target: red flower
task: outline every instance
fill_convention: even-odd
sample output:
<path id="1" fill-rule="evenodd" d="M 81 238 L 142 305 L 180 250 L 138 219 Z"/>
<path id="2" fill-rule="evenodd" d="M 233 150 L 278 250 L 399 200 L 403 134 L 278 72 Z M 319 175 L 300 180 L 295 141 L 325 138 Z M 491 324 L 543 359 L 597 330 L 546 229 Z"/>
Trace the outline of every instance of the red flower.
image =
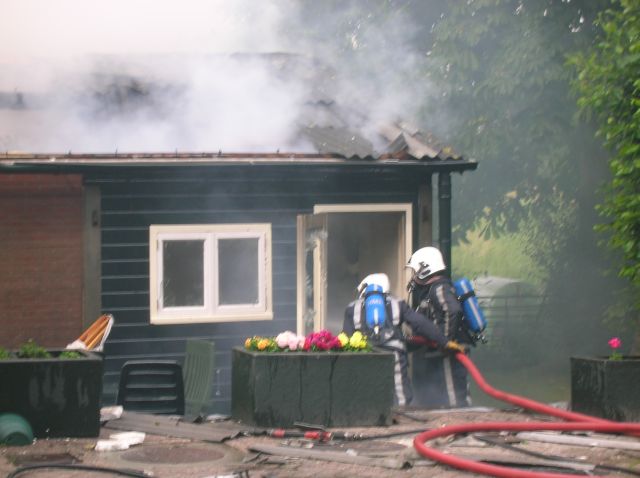
<path id="1" fill-rule="evenodd" d="M 342 348 L 341 344 L 338 338 L 334 336 L 329 330 L 323 330 L 322 331 L 311 333 L 305 338 L 304 350 L 320 351 L 339 350 Z"/>
<path id="2" fill-rule="evenodd" d="M 608 342 L 608 344 L 611 348 L 616 349 L 620 347 L 622 343 L 620 339 L 617 337 L 612 337 Z"/>

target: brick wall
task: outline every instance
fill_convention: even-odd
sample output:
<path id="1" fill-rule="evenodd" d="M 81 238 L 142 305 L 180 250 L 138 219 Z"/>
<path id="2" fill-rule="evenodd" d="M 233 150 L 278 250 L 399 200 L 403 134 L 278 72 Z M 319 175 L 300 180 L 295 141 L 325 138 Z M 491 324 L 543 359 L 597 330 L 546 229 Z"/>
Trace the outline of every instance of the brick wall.
<path id="1" fill-rule="evenodd" d="M 39 344 L 48 347 L 63 347 L 77 338 L 82 331 L 83 241 L 83 224 L 82 177 L 78 175 L 36 174 L 0 174 L 0 347 L 14 348 L 31 337 Z"/>

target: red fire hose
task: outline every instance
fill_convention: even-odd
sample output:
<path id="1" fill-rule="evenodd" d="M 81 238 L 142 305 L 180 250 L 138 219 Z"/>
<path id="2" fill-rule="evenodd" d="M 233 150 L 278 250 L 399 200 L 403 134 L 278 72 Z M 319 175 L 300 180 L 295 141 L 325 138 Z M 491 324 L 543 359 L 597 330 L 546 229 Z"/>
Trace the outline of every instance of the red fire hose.
<path id="1" fill-rule="evenodd" d="M 535 431 L 539 430 L 562 431 L 592 431 L 640 435 L 640 423 L 618 423 L 578 413 L 561 410 L 520 396 L 509 394 L 493 388 L 484 379 L 478 370 L 468 357 L 461 353 L 456 353 L 455 358 L 463 364 L 481 389 L 490 396 L 526 409 L 564 419 L 575 423 L 521 422 L 490 422 L 475 424 L 452 425 L 421 433 L 414 440 L 414 446 L 420 454 L 430 459 L 435 460 L 453 467 L 477 473 L 506 478 L 566 478 L 573 475 L 550 473 L 529 472 L 496 465 L 487 464 L 461 458 L 440 452 L 427 446 L 424 442 L 438 437 L 455 434 L 483 431 Z"/>

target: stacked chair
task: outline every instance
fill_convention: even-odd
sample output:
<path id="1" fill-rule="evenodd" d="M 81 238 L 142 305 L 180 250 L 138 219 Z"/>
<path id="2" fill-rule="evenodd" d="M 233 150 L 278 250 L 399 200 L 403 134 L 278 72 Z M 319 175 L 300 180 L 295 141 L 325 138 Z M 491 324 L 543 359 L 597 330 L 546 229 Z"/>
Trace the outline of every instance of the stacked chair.
<path id="1" fill-rule="evenodd" d="M 122 367 L 117 398 L 117 404 L 122 406 L 124 410 L 143 413 L 170 415 L 185 415 L 191 418 L 199 417 L 204 413 L 210 399 L 215 369 L 215 345 L 211 342 L 200 340 L 187 340 L 184 366 L 173 360 L 133 360 L 125 362 Z"/>

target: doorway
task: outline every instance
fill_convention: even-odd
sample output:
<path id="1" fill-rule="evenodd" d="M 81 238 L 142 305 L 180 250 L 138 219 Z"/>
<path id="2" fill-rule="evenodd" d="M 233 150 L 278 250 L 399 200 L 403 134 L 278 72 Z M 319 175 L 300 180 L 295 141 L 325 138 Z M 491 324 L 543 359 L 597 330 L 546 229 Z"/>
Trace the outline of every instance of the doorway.
<path id="1" fill-rule="evenodd" d="M 345 307 L 356 298 L 356 288 L 363 278 L 372 273 L 383 272 L 389 276 L 392 294 L 402 298 L 409 275 L 404 267 L 411 253 L 411 204 L 364 204 L 360 205 L 317 205 L 312 215 L 298 216 L 298 332 L 302 334 L 327 329 L 336 334 L 341 331 Z"/>

